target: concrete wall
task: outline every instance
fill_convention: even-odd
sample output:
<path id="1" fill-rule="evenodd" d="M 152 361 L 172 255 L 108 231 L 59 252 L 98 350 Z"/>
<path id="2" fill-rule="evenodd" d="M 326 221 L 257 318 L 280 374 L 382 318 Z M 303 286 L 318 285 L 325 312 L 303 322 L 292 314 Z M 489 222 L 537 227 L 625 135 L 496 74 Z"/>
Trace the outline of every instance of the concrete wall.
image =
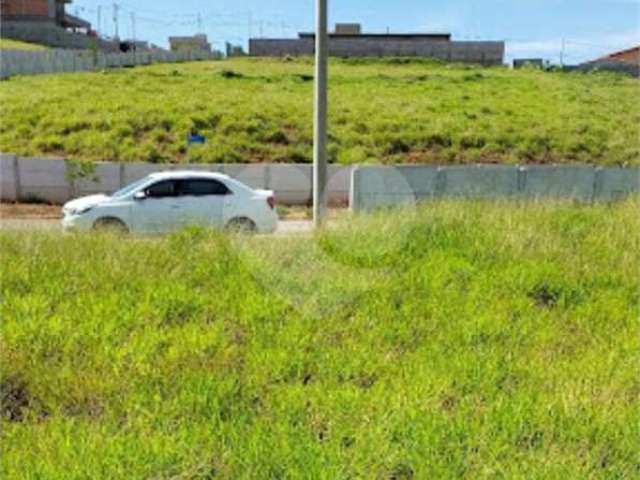
<path id="1" fill-rule="evenodd" d="M 504 42 L 464 42 L 436 40 L 427 38 L 384 38 L 351 36 L 351 37 L 331 38 L 329 44 L 330 55 L 342 57 L 375 57 L 390 56 L 413 57 L 426 57 L 455 62 L 484 64 L 485 65 L 501 65 L 504 59 L 505 47 Z M 250 56 L 293 56 L 312 55 L 314 51 L 314 38 L 301 38 L 297 39 L 250 39 Z"/>
<path id="2" fill-rule="evenodd" d="M 144 52 L 108 53 L 88 51 L 62 50 L 32 51 L 18 50 L 0 50 L 0 78 L 5 78 L 16 75 L 32 75 L 54 73 L 90 71 L 118 67 L 144 65 L 155 63 L 164 63 L 206 60 L 219 58 L 219 55 L 203 52 L 190 51 L 170 52 Z"/>
<path id="3" fill-rule="evenodd" d="M 584 72 L 599 71 L 610 71 L 610 72 L 626 74 L 637 78 L 640 77 L 640 64 L 636 64 L 628 62 L 611 59 L 604 59 L 582 64 L 575 67 L 571 67 L 571 70 L 575 70 Z"/>
<path id="4" fill-rule="evenodd" d="M 350 200 L 351 208 L 356 211 L 366 211 L 381 207 L 412 204 L 428 198 L 460 197 L 481 198 L 569 198 L 585 201 L 603 201 L 619 199 L 632 194 L 640 193 L 640 169 L 596 168 L 588 166 L 529 166 L 525 167 L 484 165 L 480 166 L 459 166 L 443 167 L 421 166 L 375 167 L 363 166 L 355 168 L 352 174 Z"/>
<path id="5" fill-rule="evenodd" d="M 104 51 L 117 51 L 119 47 L 115 43 L 108 42 L 85 35 L 71 33 L 56 25 L 53 21 L 49 22 L 45 21 L 16 21 L 3 19 L 0 25 L 2 32 L 2 37 L 17 40 L 45 45 L 56 48 L 75 49 L 90 49 L 97 48 Z"/>
<path id="6" fill-rule="evenodd" d="M 0 199 L 5 202 L 28 201 L 40 201 L 57 204 L 61 204 L 73 198 L 98 193 L 111 193 L 129 184 L 154 172 L 172 170 L 213 171 L 226 174 L 254 188 L 274 190 L 278 203 L 285 205 L 308 205 L 312 198 L 312 166 L 307 164 L 262 164 L 244 165 L 240 164 L 162 165 L 143 163 L 120 163 L 102 162 L 96 163 L 93 171 L 82 177 L 77 175 L 73 164 L 60 159 L 41 159 L 21 158 L 11 154 L 0 154 Z M 346 205 L 348 201 L 351 175 L 351 167 L 343 167 L 331 166 L 329 170 L 329 198 L 332 204 Z"/>
<path id="7" fill-rule="evenodd" d="M 419 201 L 443 197 L 493 198 L 571 198 L 585 201 L 598 200 L 615 200 L 640 191 L 640 169 L 596 168 L 585 166 L 532 166 L 528 167 L 484 165 L 480 166 L 400 166 L 396 167 L 374 166 L 347 167 L 330 166 L 328 180 L 328 196 L 333 205 L 349 205 L 357 211 L 402 204 L 414 204 Z M 162 165 L 142 163 L 121 163 L 97 162 L 93 171 L 84 176 L 78 176 L 73 164 L 60 159 L 21 158 L 11 154 L 0 154 L 0 200 L 7 202 L 38 200 L 51 203 L 60 204 L 77 197 L 97 193 L 111 193 L 153 172 L 182 169 L 224 173 L 254 188 L 274 190 L 278 203 L 285 205 L 309 205 L 312 199 L 312 166 L 307 164 L 238 164 Z"/>

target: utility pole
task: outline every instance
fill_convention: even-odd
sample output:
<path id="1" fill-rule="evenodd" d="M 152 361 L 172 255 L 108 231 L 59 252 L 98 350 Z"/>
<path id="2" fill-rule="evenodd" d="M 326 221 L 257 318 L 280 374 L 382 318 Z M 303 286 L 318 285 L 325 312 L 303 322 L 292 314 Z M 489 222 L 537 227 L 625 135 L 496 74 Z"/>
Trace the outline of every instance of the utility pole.
<path id="1" fill-rule="evenodd" d="M 114 37 L 115 39 L 119 39 L 119 19 L 118 12 L 119 8 L 118 4 L 114 2 L 113 5 L 113 12 L 114 32 Z"/>
<path id="2" fill-rule="evenodd" d="M 135 12 L 133 12 L 131 13 L 132 33 L 132 40 L 134 43 L 135 46 L 136 38 L 136 16 Z"/>
<path id="3" fill-rule="evenodd" d="M 197 29 L 198 29 L 197 33 L 203 33 L 202 24 L 202 16 L 199 12 L 197 15 Z"/>
<path id="4" fill-rule="evenodd" d="M 564 67 L 564 60 L 565 54 L 566 42 L 565 38 L 562 38 L 562 44 L 560 56 L 560 63 L 561 67 Z"/>
<path id="5" fill-rule="evenodd" d="M 328 0 L 316 0 L 316 21 L 315 48 L 316 52 L 315 73 L 314 152 L 313 177 L 313 213 L 314 227 L 319 229 L 322 225 L 326 211 L 327 150 L 327 121 L 328 97 Z"/>
<path id="6" fill-rule="evenodd" d="M 101 6 L 98 6 L 97 9 L 97 15 L 96 32 L 98 33 L 98 37 L 99 36 L 102 29 L 101 20 L 102 22 L 101 10 Z"/>

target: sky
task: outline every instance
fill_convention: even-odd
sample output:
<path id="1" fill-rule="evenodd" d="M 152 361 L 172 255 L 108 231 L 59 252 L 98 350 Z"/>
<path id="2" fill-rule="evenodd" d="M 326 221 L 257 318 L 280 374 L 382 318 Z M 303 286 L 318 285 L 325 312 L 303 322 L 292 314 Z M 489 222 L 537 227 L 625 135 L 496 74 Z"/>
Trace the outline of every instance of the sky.
<path id="1" fill-rule="evenodd" d="M 365 32 L 452 32 L 454 40 L 505 40 L 507 47 L 507 60 L 517 57 L 541 57 L 558 64 L 564 44 L 564 63 L 573 64 L 596 58 L 610 52 L 640 44 L 640 0 L 386 0 L 329 0 L 330 23 L 343 22 L 361 23 Z M 246 46 L 248 37 L 288 38 L 296 36 L 298 31 L 311 31 L 314 26 L 314 0 L 218 0 L 214 1 L 192 0 L 118 0 L 118 18 L 120 38 L 133 37 L 133 18 L 135 13 L 135 37 L 167 48 L 169 35 L 190 35 L 196 33 L 206 33 L 215 49 L 224 50 L 225 41 Z M 114 36 L 114 3 L 103 0 L 74 0 L 66 9 L 88 20 L 105 36 Z"/>

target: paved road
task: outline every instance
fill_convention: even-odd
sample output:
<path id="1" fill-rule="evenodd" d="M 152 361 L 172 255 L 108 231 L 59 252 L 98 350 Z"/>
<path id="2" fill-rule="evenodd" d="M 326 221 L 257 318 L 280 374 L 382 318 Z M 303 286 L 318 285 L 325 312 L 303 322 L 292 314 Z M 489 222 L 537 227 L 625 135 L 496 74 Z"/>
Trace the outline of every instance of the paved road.
<path id="1" fill-rule="evenodd" d="M 2 218 L 0 221 L 0 229 L 4 230 L 23 231 L 60 231 L 60 221 L 55 219 L 8 219 Z M 277 234 L 298 234 L 311 232 L 312 227 L 312 222 L 308 221 L 280 221 Z"/>

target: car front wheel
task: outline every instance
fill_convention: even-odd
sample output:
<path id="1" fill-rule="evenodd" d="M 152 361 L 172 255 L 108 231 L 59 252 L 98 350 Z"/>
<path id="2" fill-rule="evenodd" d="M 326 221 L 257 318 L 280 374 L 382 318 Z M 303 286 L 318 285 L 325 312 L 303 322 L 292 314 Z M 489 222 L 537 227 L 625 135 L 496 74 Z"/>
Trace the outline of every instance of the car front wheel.
<path id="1" fill-rule="evenodd" d="M 120 220 L 116 218 L 101 218 L 94 223 L 93 230 L 100 232 L 117 234 L 121 235 L 128 234 L 129 230 L 127 226 Z"/>

